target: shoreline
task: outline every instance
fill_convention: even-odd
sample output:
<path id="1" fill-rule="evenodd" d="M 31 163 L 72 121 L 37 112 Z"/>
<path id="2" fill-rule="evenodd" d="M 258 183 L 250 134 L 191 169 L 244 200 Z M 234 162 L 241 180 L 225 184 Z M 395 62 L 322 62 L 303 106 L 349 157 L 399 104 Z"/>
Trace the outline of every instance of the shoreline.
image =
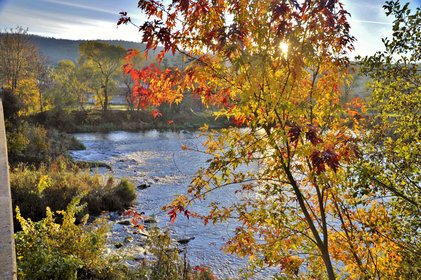
<path id="1" fill-rule="evenodd" d="M 53 128 L 66 133 L 84 133 L 107 132 L 119 131 L 140 132 L 154 129 L 159 131 L 172 130 L 178 131 L 183 130 L 191 131 L 197 130 L 206 124 L 211 129 L 220 129 L 229 127 L 233 125 L 230 120 L 222 118 L 216 118 L 210 110 L 198 112 L 190 111 L 185 111 L 164 113 L 161 117 L 154 118 L 151 112 L 145 111 L 110 110 L 105 112 L 100 110 L 78 111 L 58 111 L 50 110 L 30 116 L 26 119 L 31 123 L 49 128 Z"/>

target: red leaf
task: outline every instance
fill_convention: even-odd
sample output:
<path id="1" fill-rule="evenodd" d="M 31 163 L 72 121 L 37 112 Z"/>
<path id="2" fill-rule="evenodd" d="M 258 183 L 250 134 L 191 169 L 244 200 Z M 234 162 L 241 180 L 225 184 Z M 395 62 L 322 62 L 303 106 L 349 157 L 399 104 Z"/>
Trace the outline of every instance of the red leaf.
<path id="1" fill-rule="evenodd" d="M 168 119 L 167 124 L 172 125 L 174 124 L 174 121 L 173 120 L 169 120 Z"/>
<path id="2" fill-rule="evenodd" d="M 174 209 L 173 209 L 169 211 L 168 214 L 170 217 L 171 224 L 172 223 L 174 223 L 177 216 L 176 210 Z"/>
<path id="3" fill-rule="evenodd" d="M 301 133 L 301 128 L 297 125 L 292 125 L 288 132 L 288 137 L 290 138 L 291 142 L 297 142 Z"/>
<path id="4" fill-rule="evenodd" d="M 156 109 L 154 110 L 153 110 L 152 114 L 155 119 L 162 116 L 163 115 L 159 112 L 160 111 Z"/>
<path id="5" fill-rule="evenodd" d="M 162 52 L 161 50 L 157 56 L 157 58 L 158 62 L 162 62 L 162 61 L 164 57 L 166 52 L 164 51 L 166 50 L 162 50 Z"/>
<path id="6" fill-rule="evenodd" d="M 192 269 L 195 271 L 201 272 L 205 272 L 206 270 L 206 269 L 200 266 L 196 266 Z"/>
<path id="7" fill-rule="evenodd" d="M 188 220 L 190 218 L 191 214 L 191 212 L 187 210 L 186 211 L 185 209 L 184 214 L 187 218 Z"/>
<path id="8" fill-rule="evenodd" d="M 232 121 L 235 126 L 240 127 L 245 123 L 246 119 L 246 118 L 242 116 L 237 116 L 239 117 L 232 117 Z"/>
<path id="9" fill-rule="evenodd" d="M 320 174 L 320 173 L 325 171 L 325 164 L 322 156 L 321 155 L 320 151 L 316 150 L 311 154 L 310 158 L 316 174 Z"/>
<path id="10" fill-rule="evenodd" d="M 317 127 L 315 125 L 311 124 L 312 125 L 308 125 L 308 131 L 306 133 L 306 139 L 310 141 L 313 145 L 318 145 L 316 144 L 321 143 L 323 142 L 319 137 L 318 139 L 318 134 Z"/>
<path id="11" fill-rule="evenodd" d="M 335 172 L 336 172 L 339 166 L 339 162 L 340 156 L 336 152 L 331 149 L 326 149 L 322 154 L 323 161 Z"/>

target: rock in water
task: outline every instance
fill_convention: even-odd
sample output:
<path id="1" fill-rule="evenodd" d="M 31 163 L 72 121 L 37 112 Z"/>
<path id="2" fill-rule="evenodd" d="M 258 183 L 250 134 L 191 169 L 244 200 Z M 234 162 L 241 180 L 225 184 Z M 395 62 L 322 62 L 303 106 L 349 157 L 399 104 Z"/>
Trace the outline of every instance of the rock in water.
<path id="1" fill-rule="evenodd" d="M 142 190 L 146 189 L 152 186 L 149 184 L 144 183 L 139 185 L 138 184 L 137 189 Z"/>
<path id="2" fill-rule="evenodd" d="M 190 241 L 195 239 L 195 237 L 187 237 L 185 238 L 180 238 L 176 240 L 179 244 L 186 244 L 190 242 Z"/>
<path id="3" fill-rule="evenodd" d="M 131 225 L 131 220 L 129 219 L 124 219 L 126 220 L 121 220 L 117 222 L 118 224 L 123 225 Z"/>

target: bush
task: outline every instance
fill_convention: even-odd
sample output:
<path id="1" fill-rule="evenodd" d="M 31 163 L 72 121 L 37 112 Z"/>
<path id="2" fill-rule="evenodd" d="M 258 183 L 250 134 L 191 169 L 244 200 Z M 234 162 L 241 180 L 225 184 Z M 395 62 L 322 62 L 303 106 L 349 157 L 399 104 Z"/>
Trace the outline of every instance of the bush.
<path id="1" fill-rule="evenodd" d="M 56 223 L 56 216 L 48 207 L 46 211 L 46 218 L 38 222 L 34 222 L 29 219 L 23 218 L 19 209 L 16 209 L 16 216 L 23 230 L 15 234 L 16 248 L 19 279 L 117 279 L 130 279 L 128 269 L 123 266 L 122 263 L 103 255 L 105 244 L 105 234 L 109 230 L 104 220 L 97 219 L 91 225 L 86 225 L 88 218 L 87 214 L 82 220 L 80 224 L 75 224 L 76 220 L 75 216 L 83 210 L 83 206 L 79 205 L 80 198 L 75 198 L 68 206 L 66 211 L 57 211 L 60 216 L 61 223 Z"/>
<path id="2" fill-rule="evenodd" d="M 13 94 L 9 89 L 3 89 L 2 87 L 2 92 L 0 96 L 2 100 L 4 117 L 6 125 L 6 128 L 12 127 L 17 125 L 19 121 L 19 111 L 23 108 L 23 104 L 17 95 Z"/>
<path id="3" fill-rule="evenodd" d="M 76 217 L 82 213 L 85 205 L 80 205 L 80 197 L 75 197 L 64 211 L 54 212 L 47 208 L 45 218 L 37 222 L 22 217 L 20 209 L 16 208 L 16 216 L 23 230 L 15 234 L 18 273 L 19 279 L 52 279 L 109 280 L 142 279 L 155 280 L 167 279 L 176 280 L 212 280 L 216 279 L 208 268 L 200 267 L 190 268 L 187 264 L 186 258 L 181 259 L 168 233 L 155 228 L 151 230 L 146 245 L 149 252 L 154 255 L 154 260 L 141 262 L 136 267 L 130 268 L 123 257 L 104 255 L 106 238 L 109 228 L 104 219 L 98 219 L 88 225 L 88 216 L 86 215 L 77 224 Z"/>
<path id="4" fill-rule="evenodd" d="M 98 175 L 91 175 L 88 171 L 84 171 L 80 169 L 75 165 L 66 161 L 63 157 L 48 165 L 42 164 L 37 168 L 21 165 L 11 170 L 10 178 L 12 195 L 12 199 L 14 207 L 19 206 L 21 213 L 35 221 L 38 221 L 45 217 L 45 208 L 49 207 L 54 211 L 65 209 L 70 202 L 77 196 L 83 196 L 82 201 L 87 203 L 87 211 L 91 214 L 98 214 L 104 211 L 111 211 L 122 210 L 131 206 L 136 197 L 136 190 L 133 184 L 124 179 L 116 183 L 111 177 L 105 184 L 102 177 Z"/>
<path id="5" fill-rule="evenodd" d="M 69 135 L 53 129 L 48 130 L 41 126 L 37 125 L 34 126 L 24 122 L 20 126 L 7 130 L 8 151 L 9 161 L 11 165 L 15 165 L 21 162 L 38 165 L 42 163 L 48 163 L 61 156 L 67 156 L 68 150 L 72 149 L 76 150 L 86 148 L 77 139 Z"/>
<path id="6" fill-rule="evenodd" d="M 104 185 L 98 185 L 89 192 L 83 200 L 83 201 L 87 202 L 88 206 L 89 212 L 93 214 L 98 214 L 104 211 L 115 211 L 125 209 L 130 207 L 136 198 L 136 190 L 135 186 L 126 179 L 122 179 L 119 183 L 115 184 L 114 180 L 111 176 Z"/>
<path id="7" fill-rule="evenodd" d="M 149 231 L 149 235 L 146 244 L 146 248 L 154 257 L 153 261 L 145 262 L 139 271 L 143 271 L 143 279 L 154 280 L 168 279 L 177 280 L 215 280 L 216 278 L 208 267 L 198 266 L 190 267 L 186 255 L 180 256 L 179 254 L 179 250 L 171 238 L 168 231 L 162 231 L 157 228 L 153 228 Z M 184 255 L 188 252 L 184 251 Z"/>

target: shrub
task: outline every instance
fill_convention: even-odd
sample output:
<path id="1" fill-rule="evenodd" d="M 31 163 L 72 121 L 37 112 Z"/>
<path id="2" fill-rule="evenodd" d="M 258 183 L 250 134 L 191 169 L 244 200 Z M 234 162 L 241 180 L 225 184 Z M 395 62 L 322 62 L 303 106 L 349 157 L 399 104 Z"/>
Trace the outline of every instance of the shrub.
<path id="1" fill-rule="evenodd" d="M 146 242 L 146 249 L 155 257 L 150 262 L 145 262 L 139 271 L 143 271 L 143 277 L 140 279 L 157 280 L 165 279 L 180 280 L 215 280 L 216 278 L 208 267 L 199 266 L 191 267 L 189 265 L 186 255 L 180 256 L 179 254 L 179 250 L 171 238 L 168 231 L 163 231 L 153 227 L 149 232 L 148 238 Z M 187 254 L 185 250 L 183 254 Z"/>
<path id="2" fill-rule="evenodd" d="M 168 279 L 182 279 L 183 265 L 181 261 L 179 260 L 178 249 L 171 246 L 172 242 L 168 232 L 161 232 L 156 229 L 153 229 L 148 239 L 146 244 L 149 251 L 155 256 L 156 260 L 152 263 L 150 271 L 150 275 L 149 279 L 153 280 Z"/>
<path id="3" fill-rule="evenodd" d="M 158 280 L 162 279 L 183 280 L 215 280 L 216 278 L 208 267 L 204 266 L 196 266 L 192 268 L 188 263 L 187 254 L 187 248 L 182 252 L 184 252 L 182 256 L 179 255 L 180 252 L 176 242 L 171 239 L 168 229 L 162 230 L 156 227 L 149 228 L 148 232 L 145 247 L 148 253 L 152 254 L 153 258 L 142 262 L 138 269 L 138 279 Z M 141 215 L 134 210 L 129 210 L 125 212 L 125 216 L 131 216 L 133 225 L 137 228 L 144 230 L 144 223 Z"/>
<path id="4" fill-rule="evenodd" d="M 107 180 L 106 184 L 100 185 L 90 191 L 83 200 L 83 201 L 87 202 L 88 206 L 89 212 L 93 214 L 98 214 L 104 211 L 115 211 L 125 209 L 130 207 L 136 198 L 136 191 L 135 186 L 126 179 L 122 179 L 119 183 L 115 183 L 113 178 L 111 177 Z"/>
<path id="5" fill-rule="evenodd" d="M 92 175 L 87 171 L 83 171 L 73 164 L 68 162 L 62 157 L 48 165 L 42 164 L 37 168 L 21 165 L 11 170 L 11 174 L 10 178 L 12 194 L 13 206 L 19 206 L 21 213 L 25 216 L 37 221 L 45 217 L 45 207 L 50 207 L 53 211 L 62 210 L 77 196 L 83 195 L 82 201 L 87 203 L 87 211 L 91 214 L 98 214 L 104 211 L 111 211 L 122 210 L 131 206 L 136 197 L 136 190 L 133 184 L 124 179 L 117 183 L 111 178 L 104 183 L 102 177 L 96 174 Z"/>
<path id="6" fill-rule="evenodd" d="M 142 279 L 155 280 L 167 279 L 176 280 L 212 280 L 216 279 L 208 268 L 200 267 L 190 268 L 186 262 L 186 258 L 180 259 L 177 247 L 173 243 L 167 231 L 163 232 L 155 228 L 151 230 L 146 244 L 148 251 L 154 255 L 154 260 L 141 262 L 136 268 L 129 267 L 123 257 L 105 255 L 106 235 L 109 229 L 104 219 L 96 219 L 92 224 L 87 224 L 89 215 L 85 215 L 77 224 L 77 215 L 82 213 L 85 205 L 80 206 L 80 197 L 75 197 L 64 211 L 58 211 L 54 213 L 51 209 L 47 208 L 45 218 L 37 222 L 22 217 L 20 209 L 16 207 L 16 216 L 23 230 L 15 234 L 18 274 L 20 279 L 31 279 L 38 280 L 51 279 L 108 280 Z"/>
<path id="7" fill-rule="evenodd" d="M 85 147 L 75 137 L 58 131 L 54 129 L 50 129 L 48 130 L 41 126 L 37 125 L 34 126 L 24 122 L 20 125 L 7 131 L 8 148 L 9 162 L 13 165 L 23 162 L 38 165 L 42 163 L 48 163 L 61 156 L 66 156 L 69 149 L 84 149 Z"/>
<path id="8" fill-rule="evenodd" d="M 23 230 L 15 234 L 18 271 L 19 279 L 129 279 L 128 270 L 119 262 L 103 255 L 105 240 L 105 233 L 109 232 L 105 221 L 100 219 L 95 220 L 92 224 L 86 225 L 89 216 L 85 215 L 80 224 L 76 224 L 76 220 L 75 216 L 83 210 L 84 206 L 79 205 L 80 198 L 75 198 L 68 206 L 66 211 L 57 211 L 60 216 L 61 223 L 56 223 L 56 216 L 48 207 L 46 211 L 46 218 L 38 222 L 34 222 L 29 219 L 23 218 L 18 206 L 16 210 L 16 216 Z"/>

